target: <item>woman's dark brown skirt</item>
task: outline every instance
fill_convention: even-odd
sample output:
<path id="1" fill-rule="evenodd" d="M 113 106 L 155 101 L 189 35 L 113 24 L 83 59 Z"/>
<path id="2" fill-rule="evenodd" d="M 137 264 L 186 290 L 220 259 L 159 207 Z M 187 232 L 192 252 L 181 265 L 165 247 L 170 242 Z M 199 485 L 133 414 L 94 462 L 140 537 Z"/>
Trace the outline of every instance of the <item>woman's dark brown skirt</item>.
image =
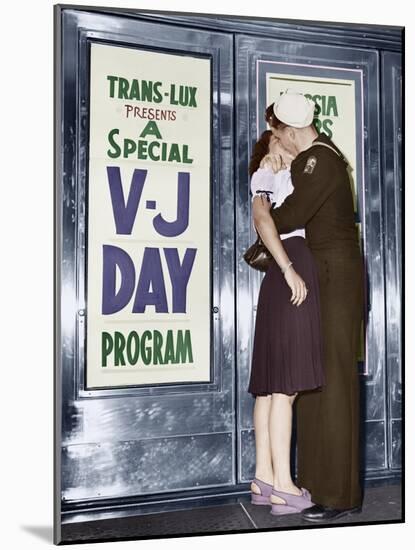
<path id="1" fill-rule="evenodd" d="M 258 297 L 254 341 L 248 390 L 253 396 L 280 393 L 291 395 L 297 392 L 318 388 L 326 384 L 322 358 L 323 354 L 318 273 L 315 262 L 304 238 L 295 236 L 283 240 L 283 245 L 296 271 L 305 281 L 308 291 L 305 301 L 299 306 L 293 305 L 290 300 L 292 293 L 277 263 L 273 260 L 262 280 Z"/>

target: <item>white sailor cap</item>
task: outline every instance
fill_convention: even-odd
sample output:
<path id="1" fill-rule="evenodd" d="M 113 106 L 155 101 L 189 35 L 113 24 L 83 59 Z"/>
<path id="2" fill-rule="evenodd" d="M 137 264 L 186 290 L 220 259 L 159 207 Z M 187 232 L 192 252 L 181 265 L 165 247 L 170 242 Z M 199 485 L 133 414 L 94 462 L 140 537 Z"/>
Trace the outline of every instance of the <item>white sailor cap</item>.
<path id="1" fill-rule="evenodd" d="M 310 125 L 313 121 L 315 106 L 315 102 L 308 98 L 296 90 L 288 89 L 274 102 L 274 106 L 273 108 L 275 116 L 282 122 L 290 126 L 297 128 L 302 128 Z"/>

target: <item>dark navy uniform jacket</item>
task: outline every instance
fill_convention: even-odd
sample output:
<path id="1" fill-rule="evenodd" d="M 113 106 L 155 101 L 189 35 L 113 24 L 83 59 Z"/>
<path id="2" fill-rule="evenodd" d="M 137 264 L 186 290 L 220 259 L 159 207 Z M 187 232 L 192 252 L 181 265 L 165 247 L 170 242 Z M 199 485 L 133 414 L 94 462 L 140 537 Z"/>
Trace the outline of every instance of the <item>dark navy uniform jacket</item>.
<path id="1" fill-rule="evenodd" d="M 291 195 L 287 197 L 282 205 L 270 211 L 272 217 L 279 233 L 286 233 L 305 226 L 309 246 L 312 250 L 321 249 L 338 249 L 351 248 L 358 252 L 359 247 L 357 229 L 355 223 L 354 205 L 350 179 L 347 169 L 347 162 L 340 151 L 324 133 L 320 133 L 314 141 L 320 141 L 334 147 L 340 156 L 327 147 L 317 144 L 302 152 L 295 158 L 291 165 L 291 174 L 294 190 Z"/>

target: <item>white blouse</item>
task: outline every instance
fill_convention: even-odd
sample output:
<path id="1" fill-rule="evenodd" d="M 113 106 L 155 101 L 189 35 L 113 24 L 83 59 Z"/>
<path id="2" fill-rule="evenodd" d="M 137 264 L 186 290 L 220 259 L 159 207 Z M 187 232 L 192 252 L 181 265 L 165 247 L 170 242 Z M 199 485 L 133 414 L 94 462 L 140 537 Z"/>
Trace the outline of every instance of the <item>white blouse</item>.
<path id="1" fill-rule="evenodd" d="M 252 193 L 251 202 L 253 201 L 255 196 L 260 194 L 265 190 L 272 204 L 272 208 L 276 208 L 282 204 L 287 196 L 293 192 L 294 188 L 291 179 L 291 174 L 289 169 L 283 169 L 275 173 L 268 167 L 260 168 L 251 176 L 251 191 Z M 305 229 L 297 229 L 289 233 L 281 234 L 280 235 L 281 240 L 294 236 L 300 236 L 305 238 Z"/>

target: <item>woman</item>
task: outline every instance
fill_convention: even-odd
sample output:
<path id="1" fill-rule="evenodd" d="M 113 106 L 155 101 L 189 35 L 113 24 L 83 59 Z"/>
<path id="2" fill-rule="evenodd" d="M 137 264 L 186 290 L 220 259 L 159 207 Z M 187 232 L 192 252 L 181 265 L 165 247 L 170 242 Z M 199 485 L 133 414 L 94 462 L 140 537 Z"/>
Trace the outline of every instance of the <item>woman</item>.
<path id="1" fill-rule="evenodd" d="M 312 506 L 311 496 L 307 489 L 297 487 L 293 482 L 290 471 L 290 456 L 292 421 L 292 407 L 298 392 L 321 388 L 325 383 L 322 359 L 321 327 L 318 276 L 312 255 L 306 244 L 304 228 L 279 236 L 270 214 L 257 216 L 256 201 L 270 200 L 278 207 L 293 190 L 289 168 L 292 159 L 281 147 L 270 131 L 265 131 L 255 146 L 250 165 L 254 225 L 273 258 L 261 284 L 258 299 L 250 379 L 248 390 L 255 398 L 254 421 L 256 448 L 256 464 L 255 477 L 251 484 L 251 501 L 255 504 L 271 504 L 271 513 L 277 515 L 300 512 L 305 508 Z M 281 169 L 276 173 L 266 164 L 267 159 Z"/>

